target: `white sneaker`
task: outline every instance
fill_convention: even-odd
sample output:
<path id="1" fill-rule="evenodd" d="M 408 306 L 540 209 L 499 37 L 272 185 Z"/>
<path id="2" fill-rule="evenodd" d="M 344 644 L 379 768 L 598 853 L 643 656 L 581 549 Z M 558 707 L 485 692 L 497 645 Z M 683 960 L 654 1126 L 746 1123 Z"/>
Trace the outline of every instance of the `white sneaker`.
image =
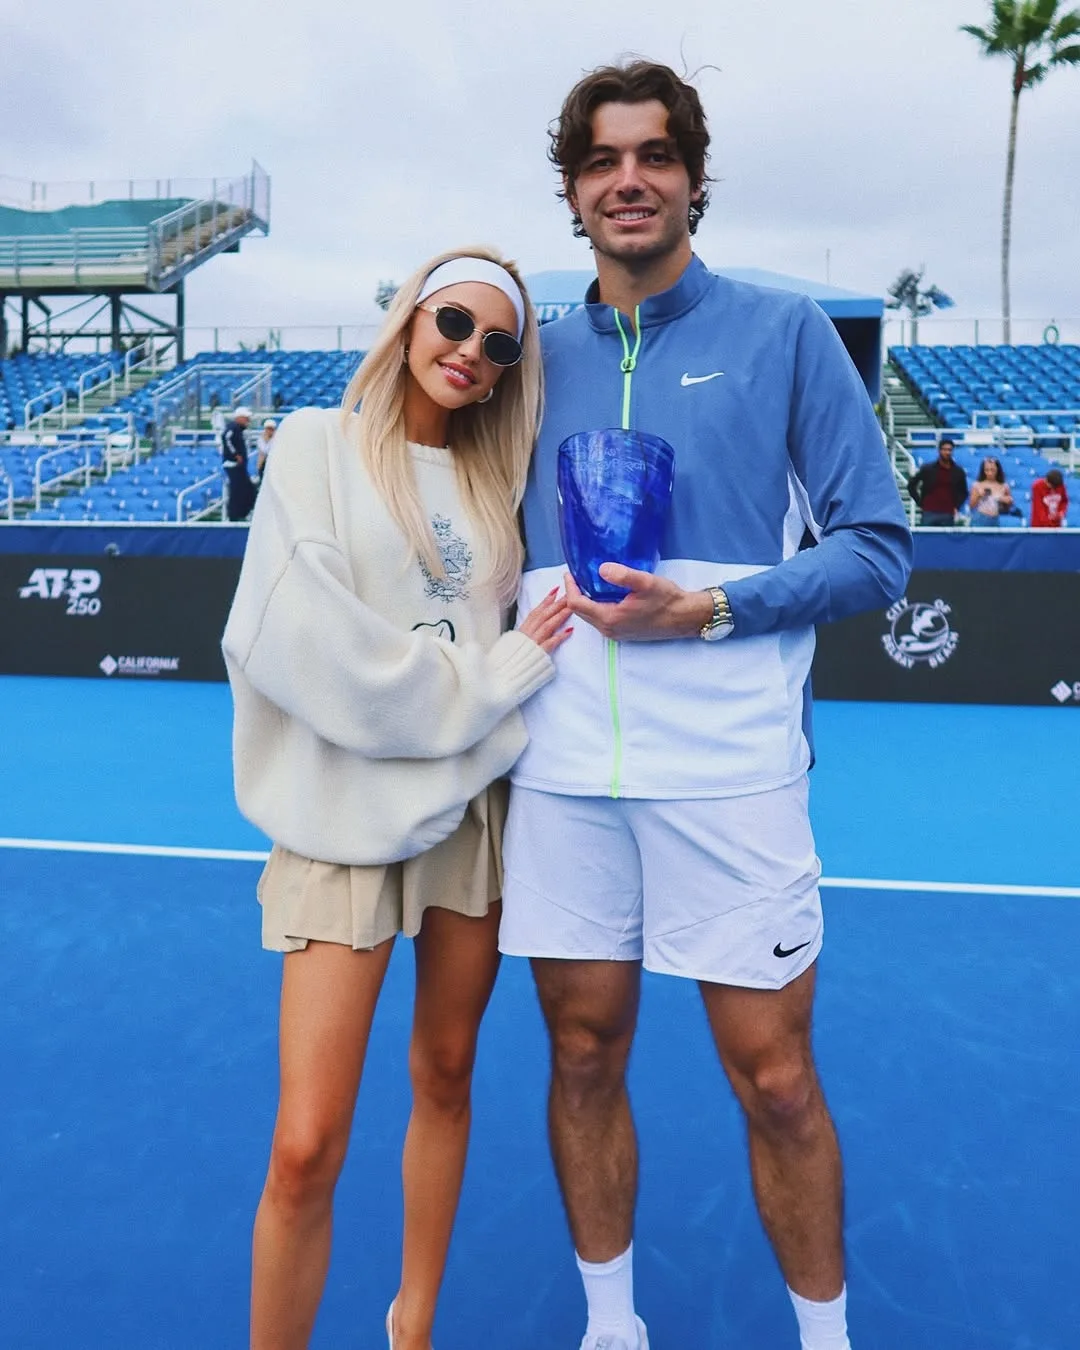
<path id="1" fill-rule="evenodd" d="M 599 1337 L 587 1336 L 581 1341 L 580 1350 L 649 1350 L 649 1343 L 646 1327 L 641 1318 L 636 1316 L 635 1323 L 637 1330 L 637 1339 L 635 1347 L 628 1344 L 624 1338 L 602 1333 Z"/>

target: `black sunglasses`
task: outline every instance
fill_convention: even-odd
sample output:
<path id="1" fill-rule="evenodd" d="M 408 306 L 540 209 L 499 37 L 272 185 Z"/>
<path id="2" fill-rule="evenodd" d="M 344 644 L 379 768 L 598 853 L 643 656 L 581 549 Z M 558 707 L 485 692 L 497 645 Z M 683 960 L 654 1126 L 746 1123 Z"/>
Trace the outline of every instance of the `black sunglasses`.
<path id="1" fill-rule="evenodd" d="M 418 308 L 434 315 L 437 330 L 447 340 L 460 343 L 466 341 L 477 331 L 481 333 L 483 353 L 492 364 L 502 367 L 512 367 L 522 359 L 522 348 L 520 343 L 513 335 L 501 330 L 479 331 L 473 317 L 466 311 L 454 305 L 433 306 L 420 304 Z"/>

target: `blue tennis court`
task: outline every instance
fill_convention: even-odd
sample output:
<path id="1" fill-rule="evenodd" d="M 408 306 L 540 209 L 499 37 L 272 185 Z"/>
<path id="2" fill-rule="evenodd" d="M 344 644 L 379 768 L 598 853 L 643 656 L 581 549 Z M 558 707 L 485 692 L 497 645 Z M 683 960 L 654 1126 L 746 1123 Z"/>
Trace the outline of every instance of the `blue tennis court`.
<path id="1" fill-rule="evenodd" d="M 7 678 L 0 680 L 0 936 L 4 949 L 0 1018 L 4 1095 L 0 1157 L 0 1345 L 18 1350 L 224 1350 L 246 1344 L 248 1244 L 275 1108 L 277 958 L 260 951 L 254 889 L 265 841 L 235 813 L 230 787 L 228 691 L 222 686 Z M 1075 1219 L 1080 1177 L 1080 833 L 1075 826 L 1080 717 L 1060 709 L 820 704 L 813 809 L 828 885 L 817 1026 L 819 1064 L 847 1157 L 850 1321 L 855 1350 L 1073 1350 L 1080 1341 L 1080 1248 Z M 795 1350 L 794 1318 L 753 1208 L 736 1108 L 715 1062 L 693 986 L 647 977 L 632 1079 L 643 1158 L 636 1283 L 654 1350 Z M 575 1350 L 584 1306 L 547 1154 L 543 1115 L 547 1051 L 526 965 L 506 961 L 484 1029 L 476 1082 L 473 1148 L 435 1342 L 439 1350 Z M 400 1229 L 398 1160 L 408 1107 L 404 1061 L 411 1001 L 411 952 L 400 943 L 380 1005 L 351 1150 L 338 1197 L 335 1257 L 314 1344 L 322 1350 L 376 1350 L 396 1279 Z"/>

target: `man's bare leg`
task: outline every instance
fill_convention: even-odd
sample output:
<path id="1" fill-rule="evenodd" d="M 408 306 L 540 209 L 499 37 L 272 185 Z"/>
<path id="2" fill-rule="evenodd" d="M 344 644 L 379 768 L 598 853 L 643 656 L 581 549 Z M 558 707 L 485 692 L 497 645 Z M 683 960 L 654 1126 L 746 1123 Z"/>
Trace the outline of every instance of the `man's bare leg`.
<path id="1" fill-rule="evenodd" d="M 819 1084 L 813 1060 L 810 1037 L 815 970 L 814 966 L 781 990 L 767 991 L 704 983 L 700 986 L 710 1026 L 724 1067 L 747 1119 L 752 1180 L 760 1216 L 790 1289 L 810 1301 L 825 1302 L 838 1297 L 844 1286 L 842 1165 L 835 1131 Z"/>
<path id="2" fill-rule="evenodd" d="M 551 1038 L 552 1066 L 548 1120 L 553 1159 L 577 1253 L 584 1261 L 603 1264 L 624 1253 L 631 1244 L 638 1175 L 637 1143 L 625 1079 L 639 1005 L 641 964 L 634 962 L 533 959 L 532 966 L 541 1005 Z"/>

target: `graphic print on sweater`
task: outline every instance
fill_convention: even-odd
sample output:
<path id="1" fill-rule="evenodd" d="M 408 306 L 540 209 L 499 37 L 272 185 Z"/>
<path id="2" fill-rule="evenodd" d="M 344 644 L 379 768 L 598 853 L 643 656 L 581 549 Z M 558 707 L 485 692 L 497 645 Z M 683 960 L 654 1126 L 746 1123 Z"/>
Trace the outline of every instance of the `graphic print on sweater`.
<path id="1" fill-rule="evenodd" d="M 419 622 L 413 625 L 412 631 L 418 631 L 422 629 L 432 630 L 434 636 L 448 639 L 451 643 L 456 641 L 456 631 L 452 622 L 446 618 L 433 622 Z"/>
<path id="2" fill-rule="evenodd" d="M 421 557 L 420 564 L 425 580 L 425 592 L 428 596 L 446 601 L 468 598 L 473 564 L 473 554 L 465 540 L 453 532 L 452 523 L 448 517 L 436 513 L 432 518 L 431 525 L 440 553 L 446 575 L 442 578 L 434 576 Z"/>

